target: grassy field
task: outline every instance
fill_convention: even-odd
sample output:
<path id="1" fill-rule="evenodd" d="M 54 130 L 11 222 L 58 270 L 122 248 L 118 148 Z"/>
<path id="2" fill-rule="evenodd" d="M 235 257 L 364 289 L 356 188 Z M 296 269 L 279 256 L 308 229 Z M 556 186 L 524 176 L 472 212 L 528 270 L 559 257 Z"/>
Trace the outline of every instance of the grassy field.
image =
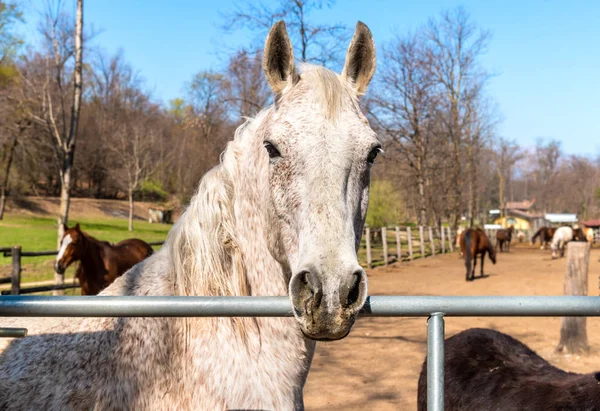
<path id="1" fill-rule="evenodd" d="M 0 247 L 8 247 L 21 244 L 23 251 L 40 251 L 57 249 L 57 223 L 55 217 L 23 215 L 16 215 L 6 215 L 4 220 L 0 221 Z M 139 238 L 148 241 L 164 241 L 171 225 L 153 224 L 139 220 L 134 222 L 134 233 L 127 231 L 127 220 L 122 218 L 100 217 L 94 218 L 75 218 L 70 221 L 70 225 L 80 223 L 82 230 L 99 239 L 114 242 L 133 237 Z M 22 282 L 40 281 L 53 279 L 53 267 L 54 259 L 50 257 L 23 257 L 23 263 Z M 11 262 L 10 258 L 0 256 L 0 276 L 10 275 L 11 267 Z M 72 279 L 74 272 L 74 268 L 68 268 L 65 279 Z"/>

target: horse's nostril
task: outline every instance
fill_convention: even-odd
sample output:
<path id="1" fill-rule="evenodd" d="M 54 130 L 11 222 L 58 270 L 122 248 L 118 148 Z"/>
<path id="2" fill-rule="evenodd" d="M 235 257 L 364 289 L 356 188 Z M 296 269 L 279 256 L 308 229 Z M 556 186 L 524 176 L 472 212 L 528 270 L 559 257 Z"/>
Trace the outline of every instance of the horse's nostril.
<path id="1" fill-rule="evenodd" d="M 303 311 L 310 316 L 321 304 L 323 296 L 323 292 L 320 280 L 316 274 L 311 270 L 307 269 L 300 272 L 292 279 L 292 283 L 291 290 L 293 299 L 298 311 Z"/>
<path id="2" fill-rule="evenodd" d="M 359 300 L 360 296 L 362 278 L 364 273 L 361 269 L 353 274 L 353 282 L 348 295 L 347 307 L 352 306 L 355 302 Z"/>

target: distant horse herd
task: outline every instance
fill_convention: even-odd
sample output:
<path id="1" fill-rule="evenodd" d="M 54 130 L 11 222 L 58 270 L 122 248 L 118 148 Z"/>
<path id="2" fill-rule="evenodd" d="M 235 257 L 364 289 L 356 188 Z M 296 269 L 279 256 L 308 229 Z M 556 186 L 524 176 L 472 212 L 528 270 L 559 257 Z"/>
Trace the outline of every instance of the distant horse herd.
<path id="1" fill-rule="evenodd" d="M 493 264 L 496 264 L 496 251 L 505 252 L 510 252 L 510 246 L 515 230 L 513 225 L 505 229 L 500 229 L 496 231 L 496 247 L 492 246 L 491 240 L 483 229 L 479 228 L 460 228 L 457 232 L 457 244 L 461 249 L 460 257 L 465 259 L 466 275 L 466 280 L 471 282 L 474 278 L 477 256 L 481 257 L 480 277 L 484 277 L 484 258 L 487 253 Z M 564 251 L 567 243 L 571 241 L 587 242 L 594 243 L 594 230 L 591 228 L 582 228 L 576 225 L 574 227 L 564 226 L 557 228 L 545 226 L 538 229 L 531 239 L 531 244 L 535 244 L 538 238 L 540 239 L 541 249 L 544 250 L 549 244 L 552 251 L 552 258 L 564 257 Z"/>
<path id="2" fill-rule="evenodd" d="M 292 45 L 283 22 L 274 23 L 264 47 L 263 68 L 276 103 L 239 127 L 222 156 L 221 164 L 203 176 L 196 194 L 157 254 L 147 243 L 133 238 L 114 245 L 94 238 L 77 226 L 65 229 L 54 268 L 61 273 L 74 261 L 80 260 L 76 275 L 82 286 L 82 293 L 121 296 L 289 296 L 294 318 L 51 318 L 29 323 L 30 337 L 12 340 L 0 356 L 0 409 L 146 409 L 169 410 L 192 409 L 304 409 L 303 390 L 317 342 L 345 338 L 367 300 L 367 275 L 360 266 L 356 254 L 365 220 L 370 168 L 382 147 L 360 108 L 359 97 L 364 94 L 375 70 L 375 45 L 368 27 L 359 21 L 349 47 L 343 70 L 339 75 L 319 66 L 304 65 L 300 73 L 296 70 Z M 492 330 L 469 329 L 445 340 L 445 410 L 600 410 L 600 374 L 579 375 L 556 369 L 514 338 Z M 457 237 L 465 261 L 467 282 L 475 278 L 477 256 L 481 256 L 480 276 L 484 275 L 485 254 L 496 264 L 496 249 L 483 229 L 472 228 L 462 231 Z M 589 241 L 589 234 L 578 228 L 544 228 L 533 236 L 532 242 L 539 237 L 543 248 L 550 243 L 554 256 L 562 254 L 567 241 Z M 514 227 L 497 231 L 497 248 L 509 253 Z M 425 363 L 418 384 L 418 410 L 426 410 L 426 367 Z M 3 318 L 3 325 L 24 325 L 24 318 Z M 165 213 L 151 213 L 150 221 L 165 221 Z"/>

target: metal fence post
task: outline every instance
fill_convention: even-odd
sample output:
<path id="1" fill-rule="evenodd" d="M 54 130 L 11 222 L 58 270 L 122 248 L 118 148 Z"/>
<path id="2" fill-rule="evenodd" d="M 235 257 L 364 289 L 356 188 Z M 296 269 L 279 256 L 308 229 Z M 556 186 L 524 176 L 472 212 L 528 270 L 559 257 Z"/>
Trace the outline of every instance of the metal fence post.
<path id="1" fill-rule="evenodd" d="M 11 251 L 12 259 L 11 287 L 11 295 L 19 295 L 20 291 L 21 271 L 22 271 L 21 264 L 21 246 L 13 246 Z"/>
<path id="2" fill-rule="evenodd" d="M 432 313 L 427 322 L 428 335 L 427 342 L 427 411 L 444 411 L 444 321 L 442 313 L 436 313 Z"/>

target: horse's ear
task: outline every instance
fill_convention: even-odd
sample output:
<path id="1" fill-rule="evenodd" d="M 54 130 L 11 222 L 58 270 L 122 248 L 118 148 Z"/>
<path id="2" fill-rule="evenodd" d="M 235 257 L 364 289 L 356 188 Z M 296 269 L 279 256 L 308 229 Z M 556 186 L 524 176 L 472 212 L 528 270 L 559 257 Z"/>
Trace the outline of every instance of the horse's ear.
<path id="1" fill-rule="evenodd" d="M 349 46 L 342 75 L 352 83 L 358 95 L 365 94 L 368 85 L 374 75 L 376 64 L 375 44 L 370 30 L 365 24 L 359 21 L 356 26 L 354 35 Z"/>
<path id="2" fill-rule="evenodd" d="M 278 21 L 271 28 L 266 40 L 263 57 L 263 68 L 268 82 L 272 90 L 276 95 L 280 95 L 287 87 L 295 84 L 300 79 L 295 69 L 293 47 L 286 30 L 286 24 L 282 21 Z"/>

